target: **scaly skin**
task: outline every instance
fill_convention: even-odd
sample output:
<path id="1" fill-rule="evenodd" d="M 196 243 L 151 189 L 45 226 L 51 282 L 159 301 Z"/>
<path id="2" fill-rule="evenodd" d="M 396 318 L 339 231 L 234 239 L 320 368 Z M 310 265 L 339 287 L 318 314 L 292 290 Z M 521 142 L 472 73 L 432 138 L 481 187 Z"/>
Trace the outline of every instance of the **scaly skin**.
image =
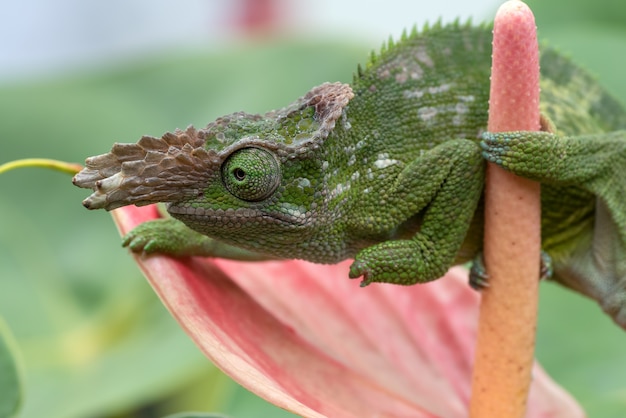
<path id="1" fill-rule="evenodd" d="M 332 263 L 354 257 L 349 277 L 363 277 L 363 283 L 384 282 L 407 285 L 437 279 L 453 264 L 471 260 L 480 253 L 482 242 L 482 192 L 486 158 L 517 174 L 542 182 L 542 249 L 553 259 L 554 279 L 599 301 L 618 323 L 626 329 L 626 182 L 622 180 L 626 159 L 626 112 L 592 78 L 552 50 L 542 49 L 542 113 L 552 133 L 486 133 L 491 47 L 491 28 L 455 24 L 416 31 L 372 57 L 364 69 L 360 67 L 351 85 L 336 83 L 318 86 L 288 107 L 262 115 L 238 113 L 218 119 L 201 130 L 176 131 L 160 138 L 144 137 L 136 144 L 116 144 L 110 153 L 88 159 L 85 169 L 75 177 L 75 184 L 95 191 L 83 204 L 91 209 L 166 202 L 173 219 L 144 223 L 126 237 L 124 243 L 137 252 L 164 252 L 177 255 L 227 256 L 240 259 L 297 258 L 323 263 Z"/>

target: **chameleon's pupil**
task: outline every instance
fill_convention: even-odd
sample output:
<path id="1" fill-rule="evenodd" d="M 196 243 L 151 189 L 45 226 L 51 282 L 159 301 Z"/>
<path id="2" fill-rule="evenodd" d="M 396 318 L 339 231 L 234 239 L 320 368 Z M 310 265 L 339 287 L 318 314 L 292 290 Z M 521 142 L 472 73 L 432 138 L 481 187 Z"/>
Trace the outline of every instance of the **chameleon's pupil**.
<path id="1" fill-rule="evenodd" d="M 234 176 L 236 180 L 241 181 L 245 180 L 246 174 L 244 170 L 240 168 L 236 168 L 233 173 Z"/>

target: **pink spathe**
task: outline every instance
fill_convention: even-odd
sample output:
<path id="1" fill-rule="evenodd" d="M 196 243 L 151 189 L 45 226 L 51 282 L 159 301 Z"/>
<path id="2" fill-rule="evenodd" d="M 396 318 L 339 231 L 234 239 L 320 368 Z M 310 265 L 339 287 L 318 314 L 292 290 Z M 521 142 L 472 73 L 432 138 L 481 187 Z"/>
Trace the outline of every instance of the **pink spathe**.
<path id="1" fill-rule="evenodd" d="M 173 258 L 166 256 L 137 257 L 138 263 L 168 309 L 208 358 L 240 384 L 274 404 L 304 417 L 467 417 L 479 297 L 467 284 L 467 272 L 460 268 L 452 269 L 443 279 L 427 284 L 407 287 L 375 284 L 361 289 L 358 282 L 347 278 L 349 262 L 332 265 L 319 265 L 297 261 L 247 263 L 205 258 Z M 535 365 L 528 417 L 583 417 L 583 413 L 575 401 Z M 140 223 L 159 216 L 154 206 L 127 207 L 113 211 L 113 216 L 123 234 Z"/>

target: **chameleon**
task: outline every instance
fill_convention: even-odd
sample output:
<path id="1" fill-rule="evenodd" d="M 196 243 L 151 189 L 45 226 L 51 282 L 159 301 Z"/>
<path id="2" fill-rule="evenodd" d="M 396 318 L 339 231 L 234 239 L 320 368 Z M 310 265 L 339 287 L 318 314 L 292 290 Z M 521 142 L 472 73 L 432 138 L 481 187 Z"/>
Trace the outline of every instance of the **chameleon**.
<path id="1" fill-rule="evenodd" d="M 483 187 L 487 160 L 515 174 L 541 182 L 542 253 L 552 269 L 552 279 L 597 301 L 619 326 L 626 329 L 626 110 L 590 75 L 554 49 L 540 46 L 542 132 L 486 132 L 487 125 L 492 26 L 458 22 L 423 26 L 385 44 L 379 53 L 373 53 L 365 66 L 359 65 L 350 84 L 337 82 L 318 85 L 286 107 L 263 114 L 235 113 L 218 118 L 202 129 L 177 129 L 160 137 L 144 136 L 133 144 L 115 143 L 110 152 L 86 159 L 85 168 L 74 177 L 73 184 L 93 191 L 83 202 L 85 208 L 110 210 L 127 205 L 164 204 L 170 216 L 139 225 L 124 238 L 122 243 L 136 253 L 223 257 L 242 260 L 300 259 L 329 264 L 353 258 L 348 277 L 362 279 L 362 285 L 378 282 L 411 285 L 441 278 L 451 266 L 480 258 L 483 235 Z"/>

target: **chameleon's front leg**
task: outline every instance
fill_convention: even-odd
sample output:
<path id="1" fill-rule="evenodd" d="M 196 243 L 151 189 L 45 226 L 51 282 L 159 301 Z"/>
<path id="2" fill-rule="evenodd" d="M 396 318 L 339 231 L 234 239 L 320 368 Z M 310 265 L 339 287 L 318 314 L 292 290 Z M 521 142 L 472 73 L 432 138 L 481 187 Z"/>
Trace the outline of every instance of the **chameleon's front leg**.
<path id="1" fill-rule="evenodd" d="M 153 254 L 157 253 L 171 255 L 176 257 L 195 256 L 215 257 L 246 261 L 262 261 L 270 259 L 269 257 L 226 244 L 220 242 L 190 229 L 184 223 L 172 218 L 166 218 L 149 221 L 141 224 L 127 234 L 123 240 L 123 246 L 127 247 L 136 253 Z"/>
<path id="2" fill-rule="evenodd" d="M 453 263 L 465 237 L 482 192 L 484 177 L 484 164 L 477 144 L 469 140 L 449 140 L 431 150 L 408 165 L 399 176 L 391 193 L 399 197 L 396 203 L 402 211 L 412 210 L 416 212 L 424 210 L 424 214 L 419 232 L 411 239 L 387 241 L 362 250 L 358 253 L 350 270 L 350 278 L 363 277 L 362 286 L 374 282 L 384 282 L 407 285 L 426 282 L 442 277 Z"/>

